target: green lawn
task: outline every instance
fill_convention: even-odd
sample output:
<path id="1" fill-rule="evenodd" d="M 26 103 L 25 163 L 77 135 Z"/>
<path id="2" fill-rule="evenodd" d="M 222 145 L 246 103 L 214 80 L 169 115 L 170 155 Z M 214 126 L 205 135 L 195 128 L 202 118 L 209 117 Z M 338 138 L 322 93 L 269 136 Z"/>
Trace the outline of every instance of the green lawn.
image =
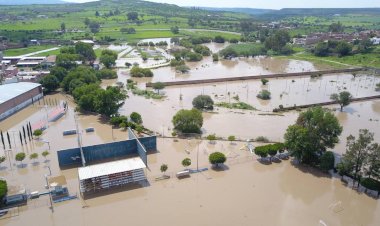
<path id="1" fill-rule="evenodd" d="M 375 67 L 380 68 L 380 48 L 376 48 L 373 52 L 366 54 L 358 54 L 342 57 L 334 56 L 322 57 L 318 57 L 313 55 L 309 53 L 304 53 L 292 56 L 295 59 L 303 59 L 311 61 L 323 63 L 336 67 L 340 68 L 343 67 L 348 67 L 345 65 L 341 65 L 344 64 L 355 66 L 362 66 Z M 334 63 L 334 62 L 338 62 L 339 63 Z"/>
<path id="2" fill-rule="evenodd" d="M 184 35 L 185 36 L 201 36 L 213 38 L 218 35 L 222 36 L 223 37 L 228 40 L 235 38 L 239 40 L 241 36 L 241 35 L 236 34 L 232 33 L 215 31 L 192 31 L 180 30 L 180 34 Z"/>
<path id="3" fill-rule="evenodd" d="M 32 56 L 47 56 L 56 55 L 60 54 L 60 50 L 58 49 L 56 50 L 54 50 L 38 54 Z"/>
<path id="4" fill-rule="evenodd" d="M 4 53 L 5 56 L 17 56 L 31 53 L 47 49 L 56 47 L 57 46 L 47 45 L 41 45 L 39 46 L 30 46 L 25 48 L 11 49 L 5 50 Z"/>

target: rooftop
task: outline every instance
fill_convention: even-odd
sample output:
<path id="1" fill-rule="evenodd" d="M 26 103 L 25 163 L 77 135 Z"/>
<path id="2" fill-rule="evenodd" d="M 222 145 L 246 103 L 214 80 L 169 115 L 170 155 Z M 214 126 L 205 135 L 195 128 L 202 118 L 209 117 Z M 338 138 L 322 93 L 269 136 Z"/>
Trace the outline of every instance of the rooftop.
<path id="1" fill-rule="evenodd" d="M 135 170 L 137 169 L 141 169 L 146 167 L 144 163 L 139 156 L 134 158 L 132 158 L 116 161 L 93 165 L 79 168 L 78 169 L 79 180 L 83 180 L 107 175 L 117 173 Z"/>
<path id="2" fill-rule="evenodd" d="M 36 83 L 22 82 L 18 82 L 20 83 L 15 83 L 0 85 L 0 104 L 1 104 L 18 96 L 35 88 L 41 86 L 40 84 Z"/>

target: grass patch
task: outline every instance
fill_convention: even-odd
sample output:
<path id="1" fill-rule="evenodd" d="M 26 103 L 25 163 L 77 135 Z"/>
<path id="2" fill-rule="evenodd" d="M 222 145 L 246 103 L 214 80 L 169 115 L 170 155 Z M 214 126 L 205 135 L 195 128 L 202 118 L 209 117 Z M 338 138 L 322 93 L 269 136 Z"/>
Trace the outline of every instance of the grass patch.
<path id="1" fill-rule="evenodd" d="M 147 99 L 161 99 L 165 97 L 164 95 L 156 93 L 156 92 L 149 90 L 145 90 L 139 89 L 136 85 L 136 83 L 131 80 L 130 79 L 127 83 L 127 89 L 132 91 L 131 92 L 135 95 L 139 96 L 143 96 Z"/>
<path id="2" fill-rule="evenodd" d="M 9 49 L 4 51 L 4 56 L 16 56 L 23 55 L 35 52 L 52 48 L 56 47 L 57 46 L 49 45 L 42 45 L 38 46 L 31 46 L 24 48 L 13 49 Z M 59 53 L 59 50 L 58 51 Z"/>
<path id="3" fill-rule="evenodd" d="M 219 35 L 226 39 L 227 41 L 231 39 L 240 39 L 241 35 L 236 34 L 227 32 L 213 31 L 192 31 L 180 30 L 180 34 L 185 35 L 183 36 L 200 37 L 205 37 L 214 38 L 214 37 Z"/>
<path id="4" fill-rule="evenodd" d="M 217 103 L 214 105 L 220 107 L 224 108 L 233 109 L 250 110 L 255 110 L 257 109 L 252 106 L 244 102 L 231 103 L 223 102 L 219 102 L 221 103 Z"/>
<path id="5" fill-rule="evenodd" d="M 358 54 L 341 57 L 335 56 L 319 57 L 315 56 L 310 53 L 304 53 L 291 56 L 290 57 L 294 59 L 303 59 L 311 61 L 320 63 L 327 64 L 334 67 L 335 68 L 346 68 L 348 64 L 349 65 L 363 67 L 375 67 L 379 68 L 380 66 L 380 48 L 378 47 L 371 52 L 372 53 L 362 54 Z"/>

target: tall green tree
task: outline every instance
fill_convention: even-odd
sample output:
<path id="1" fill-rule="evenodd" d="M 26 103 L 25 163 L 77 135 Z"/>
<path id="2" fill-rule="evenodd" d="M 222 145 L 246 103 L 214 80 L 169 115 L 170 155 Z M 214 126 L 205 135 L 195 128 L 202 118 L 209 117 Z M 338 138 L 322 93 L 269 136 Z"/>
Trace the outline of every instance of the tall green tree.
<path id="1" fill-rule="evenodd" d="M 110 68 L 116 64 L 116 61 L 117 57 L 118 57 L 116 52 L 109 50 L 103 50 L 101 54 L 100 61 L 106 68 Z"/>
<path id="2" fill-rule="evenodd" d="M 53 66 L 55 67 L 50 68 L 50 75 L 54 75 L 58 80 L 60 83 L 63 79 L 67 74 L 68 73 L 66 69 L 62 67 L 57 66 Z"/>
<path id="3" fill-rule="evenodd" d="M 337 94 L 336 93 L 331 95 L 330 99 L 337 102 L 340 106 L 340 111 L 343 111 L 343 108 L 351 103 L 352 99 L 352 97 L 351 93 L 347 92 L 348 91 L 344 91 Z"/>
<path id="4" fill-rule="evenodd" d="M 75 45 L 75 49 L 76 53 L 82 56 L 86 60 L 92 62 L 96 59 L 96 55 L 93 49 L 91 44 L 81 42 L 77 42 Z"/>
<path id="5" fill-rule="evenodd" d="M 199 133 L 201 132 L 201 128 L 203 124 L 203 120 L 202 113 L 198 110 L 197 109 L 187 110 L 181 109 L 183 110 L 178 111 L 174 117 L 173 116 L 172 122 L 174 126 L 174 130 L 175 129 L 183 133 Z"/>
<path id="6" fill-rule="evenodd" d="M 39 82 L 44 88 L 44 92 L 49 93 L 56 90 L 59 86 L 59 80 L 53 75 L 49 74 L 41 78 Z"/>
<path id="7" fill-rule="evenodd" d="M 307 110 L 307 111 L 300 113 L 299 117 L 294 125 L 289 126 L 284 136 L 286 146 L 291 155 L 295 157 L 303 163 L 310 164 L 318 164 L 320 160 L 320 156 L 329 148 L 333 148 L 339 141 L 339 137 L 342 131 L 342 128 L 339 123 L 337 118 L 329 111 L 320 107 L 316 107 Z"/>
<path id="8" fill-rule="evenodd" d="M 157 90 L 158 95 L 160 91 L 161 90 L 165 88 L 165 84 L 161 82 L 155 82 L 157 83 L 153 83 L 152 86 L 153 89 Z"/>
<path id="9" fill-rule="evenodd" d="M 128 15 L 127 16 L 128 20 L 132 20 L 133 21 L 138 20 L 138 13 L 136 12 L 130 12 L 126 14 Z"/>
<path id="10" fill-rule="evenodd" d="M 98 92 L 97 93 L 95 101 L 95 107 L 97 112 L 104 115 L 108 116 L 108 117 L 117 113 L 119 109 L 123 104 L 126 97 L 127 97 L 125 93 L 124 93 L 117 87 L 112 87 L 108 86 L 105 91 L 102 89 Z"/>
<path id="11" fill-rule="evenodd" d="M 62 22 L 61 25 L 61 31 L 64 33 L 66 30 L 66 26 L 64 22 Z"/>
<path id="12" fill-rule="evenodd" d="M 343 156 L 342 161 L 346 167 L 347 165 L 348 173 L 352 175 L 354 180 L 360 181 L 364 174 L 364 169 L 367 157 L 369 155 L 371 148 L 371 144 L 374 139 L 374 134 L 370 132 L 366 129 L 360 129 L 359 132 L 359 136 L 356 140 L 356 137 L 352 135 L 348 136 L 346 146 L 346 152 Z"/>
<path id="13" fill-rule="evenodd" d="M 371 145 L 369 151 L 366 161 L 366 166 L 367 166 L 364 170 L 367 177 L 371 178 L 373 177 L 380 178 L 380 145 L 377 143 L 375 143 Z"/>

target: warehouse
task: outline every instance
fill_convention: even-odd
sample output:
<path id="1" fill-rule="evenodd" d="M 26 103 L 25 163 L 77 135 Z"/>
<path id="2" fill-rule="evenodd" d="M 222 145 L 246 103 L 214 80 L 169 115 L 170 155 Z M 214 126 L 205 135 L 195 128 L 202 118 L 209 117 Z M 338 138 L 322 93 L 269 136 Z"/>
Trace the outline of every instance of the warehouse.
<path id="1" fill-rule="evenodd" d="M 0 85 L 0 121 L 12 115 L 22 109 L 33 103 L 43 97 L 42 89 L 41 85 L 36 83 L 22 82 L 12 83 L 8 84 Z"/>

